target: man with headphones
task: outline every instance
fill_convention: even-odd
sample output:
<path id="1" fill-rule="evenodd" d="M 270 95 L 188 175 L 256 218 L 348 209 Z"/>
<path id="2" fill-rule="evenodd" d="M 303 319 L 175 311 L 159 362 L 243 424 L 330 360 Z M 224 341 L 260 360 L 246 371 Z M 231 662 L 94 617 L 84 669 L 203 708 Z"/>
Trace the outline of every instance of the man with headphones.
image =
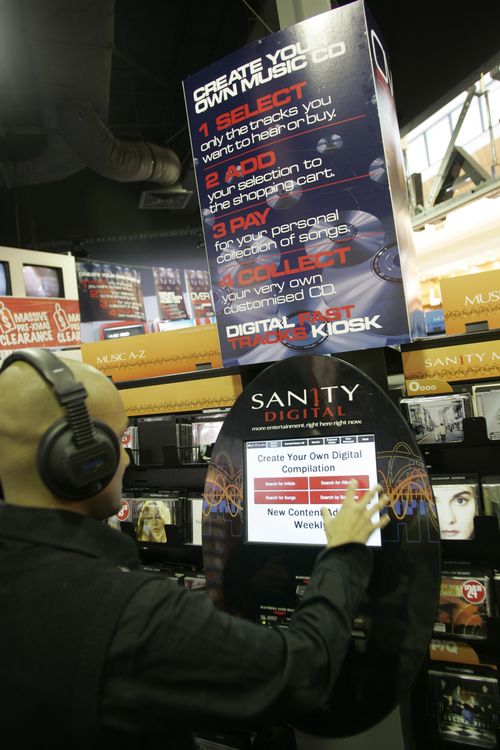
<path id="1" fill-rule="evenodd" d="M 378 486 L 356 503 L 352 484 L 337 518 L 324 517 L 327 548 L 319 557 L 308 588 L 289 630 L 271 630 L 216 610 L 206 596 L 193 594 L 166 580 L 140 572 L 135 542 L 101 522 L 121 509 L 121 481 L 129 459 L 119 440 L 128 422 L 117 388 L 97 370 L 79 362 L 62 359 L 47 350 L 23 350 L 5 359 L 0 375 L 0 477 L 6 502 L 0 509 L 0 730 L 5 750 L 23 750 L 49 747 L 53 750 L 192 747 L 191 731 L 194 726 L 219 726 L 230 720 L 233 726 L 245 726 L 265 718 L 288 720 L 324 706 L 349 645 L 352 616 L 368 582 L 372 560 L 365 543 L 374 528 L 387 525 L 387 514 L 374 524 L 371 516 L 385 507 L 387 498 L 366 509 Z"/>

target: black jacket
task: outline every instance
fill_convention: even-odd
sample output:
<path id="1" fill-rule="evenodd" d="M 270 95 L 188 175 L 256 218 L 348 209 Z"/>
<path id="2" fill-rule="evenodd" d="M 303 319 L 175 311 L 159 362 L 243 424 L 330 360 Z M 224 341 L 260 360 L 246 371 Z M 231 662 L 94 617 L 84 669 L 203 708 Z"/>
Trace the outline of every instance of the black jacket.
<path id="1" fill-rule="evenodd" d="M 193 727 L 231 725 L 235 727 L 249 726 L 258 719 L 290 720 L 320 707 L 330 692 L 350 640 L 352 614 L 368 582 L 371 555 L 363 545 L 347 545 L 320 554 L 308 588 L 289 630 L 272 630 L 218 611 L 206 595 L 192 593 L 164 579 L 133 571 L 139 563 L 133 541 L 100 523 L 71 512 L 2 506 L 0 510 L 0 662 L 2 666 L 2 691 L 8 698 L 0 701 L 1 736 L 8 750 L 38 747 L 104 748 L 188 748 Z M 35 706 L 36 721 L 29 723 L 30 707 Z"/>

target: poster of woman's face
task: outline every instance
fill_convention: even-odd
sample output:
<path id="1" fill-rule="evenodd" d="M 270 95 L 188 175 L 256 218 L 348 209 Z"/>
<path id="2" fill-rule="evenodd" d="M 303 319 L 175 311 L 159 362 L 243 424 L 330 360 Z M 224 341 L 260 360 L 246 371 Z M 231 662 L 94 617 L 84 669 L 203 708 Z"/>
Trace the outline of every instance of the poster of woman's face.
<path id="1" fill-rule="evenodd" d="M 440 538 L 444 540 L 472 539 L 474 535 L 474 518 L 478 513 L 478 492 L 477 485 L 471 484 L 437 484 L 433 484 L 433 488 L 440 528 Z"/>

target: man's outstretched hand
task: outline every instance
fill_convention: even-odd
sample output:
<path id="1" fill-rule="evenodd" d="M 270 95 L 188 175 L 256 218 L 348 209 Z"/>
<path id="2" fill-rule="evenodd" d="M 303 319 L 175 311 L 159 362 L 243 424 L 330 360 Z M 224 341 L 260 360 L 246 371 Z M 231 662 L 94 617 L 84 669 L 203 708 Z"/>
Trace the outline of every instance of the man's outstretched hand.
<path id="1" fill-rule="evenodd" d="M 382 494 L 378 502 L 368 507 L 374 496 L 382 490 L 381 486 L 377 485 L 365 493 L 359 501 L 355 499 L 356 494 L 357 482 L 353 479 L 346 489 L 345 498 L 341 508 L 336 516 L 332 517 L 327 508 L 323 507 L 321 511 L 327 540 L 327 547 L 333 547 L 355 542 L 365 544 L 374 530 L 378 528 L 384 528 L 390 521 L 388 514 L 382 515 L 378 521 L 372 522 L 373 515 L 385 508 L 389 500 L 388 495 Z"/>

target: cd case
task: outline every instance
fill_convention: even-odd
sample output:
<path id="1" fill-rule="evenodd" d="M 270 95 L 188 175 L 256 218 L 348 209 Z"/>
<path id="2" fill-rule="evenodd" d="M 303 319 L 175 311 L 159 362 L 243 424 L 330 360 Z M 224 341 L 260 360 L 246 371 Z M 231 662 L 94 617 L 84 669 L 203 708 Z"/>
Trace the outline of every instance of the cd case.
<path id="1" fill-rule="evenodd" d="M 440 530 L 440 539 L 445 540 L 466 540 L 473 539 L 475 534 L 474 519 L 480 512 L 480 506 L 479 479 L 477 474 L 431 474 L 430 478 L 435 500 Z"/>
<path id="2" fill-rule="evenodd" d="M 500 618 L 500 569 L 495 569 L 493 573 L 493 580 L 495 595 L 494 597 L 495 601 L 495 613 L 497 618 Z"/>
<path id="3" fill-rule="evenodd" d="M 451 742 L 479 748 L 497 748 L 497 728 L 499 705 L 498 681 L 494 671 L 485 667 L 463 666 L 458 667 L 445 665 L 441 669 L 429 669 L 429 678 L 434 711 L 437 721 L 438 732 L 442 739 Z"/>
<path id="4" fill-rule="evenodd" d="M 474 416 L 484 417 L 486 421 L 486 428 L 489 439 L 494 440 L 500 440 L 500 383 L 488 383 L 486 384 L 476 385 L 472 387 L 473 406 Z"/>
<path id="5" fill-rule="evenodd" d="M 481 490 L 485 515 L 496 515 L 500 528 L 500 475 L 486 475 L 481 477 Z"/>
<path id="6" fill-rule="evenodd" d="M 202 421 L 193 421 L 192 426 L 192 443 L 195 455 L 196 462 L 206 462 L 210 461 L 213 448 L 223 424 L 224 420 L 210 420 L 206 419 Z"/>
<path id="7" fill-rule="evenodd" d="M 213 305 L 210 280 L 208 271 L 202 270 L 185 270 L 184 275 L 190 311 L 190 317 L 193 318 L 211 317 L 215 315 Z"/>
<path id="8" fill-rule="evenodd" d="M 491 614 L 492 608 L 490 580 L 488 573 L 483 569 L 464 563 L 447 563 L 442 569 L 439 604 L 434 631 L 447 636 L 477 639 L 487 639 L 487 619 Z"/>
<path id="9" fill-rule="evenodd" d="M 187 542 L 193 544 L 202 545 L 203 506 L 203 497 L 201 493 L 193 491 L 188 493 L 186 502 L 187 508 L 187 519 L 188 523 L 187 530 Z"/>
<path id="10" fill-rule="evenodd" d="M 447 395 L 416 398 L 407 398 L 401 399 L 401 404 L 415 435 L 418 444 L 429 444 L 459 442 L 463 440 L 463 418 L 471 416 L 471 399 L 468 393 L 456 393 Z"/>
<path id="11" fill-rule="evenodd" d="M 186 515 L 186 496 L 180 491 L 172 490 L 161 492 L 145 492 L 138 498 L 125 493 L 122 494 L 122 507 L 119 513 L 108 520 L 108 525 L 116 528 L 134 538 L 137 542 L 169 544 L 176 546 L 190 540 L 186 538 L 188 533 L 188 525 Z"/>

